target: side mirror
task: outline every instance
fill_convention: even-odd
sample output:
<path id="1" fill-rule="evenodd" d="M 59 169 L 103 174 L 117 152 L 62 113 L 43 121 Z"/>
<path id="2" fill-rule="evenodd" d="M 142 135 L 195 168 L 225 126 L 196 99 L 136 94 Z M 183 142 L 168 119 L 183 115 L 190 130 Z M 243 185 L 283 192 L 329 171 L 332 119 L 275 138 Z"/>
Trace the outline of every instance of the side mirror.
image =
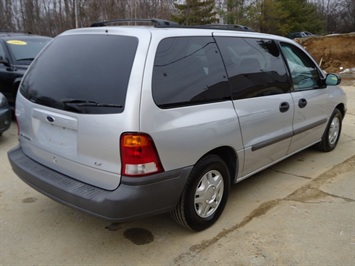
<path id="1" fill-rule="evenodd" d="M 337 85 L 339 85 L 341 82 L 341 77 L 336 74 L 327 74 L 325 81 L 325 84 L 328 85 L 332 86 Z"/>

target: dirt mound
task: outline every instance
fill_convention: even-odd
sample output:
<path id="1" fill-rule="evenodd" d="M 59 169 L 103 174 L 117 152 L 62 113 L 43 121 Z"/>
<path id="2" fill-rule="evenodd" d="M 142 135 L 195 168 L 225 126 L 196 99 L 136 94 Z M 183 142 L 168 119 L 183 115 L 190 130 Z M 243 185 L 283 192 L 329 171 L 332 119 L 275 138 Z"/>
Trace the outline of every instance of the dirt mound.
<path id="1" fill-rule="evenodd" d="M 346 69 L 350 69 L 355 68 L 355 33 L 351 33 L 347 34 L 341 34 L 326 36 L 320 36 L 312 37 L 301 39 L 296 39 L 297 42 L 307 49 L 307 50 L 321 66 L 322 69 L 329 73 L 339 73 Z"/>

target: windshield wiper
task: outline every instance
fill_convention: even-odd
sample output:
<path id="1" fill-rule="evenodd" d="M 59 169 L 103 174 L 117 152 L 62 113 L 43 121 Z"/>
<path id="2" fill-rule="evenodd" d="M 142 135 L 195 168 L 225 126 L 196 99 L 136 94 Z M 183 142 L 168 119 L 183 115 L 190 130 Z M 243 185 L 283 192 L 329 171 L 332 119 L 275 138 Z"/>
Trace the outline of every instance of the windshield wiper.
<path id="1" fill-rule="evenodd" d="M 90 101 L 78 99 L 71 99 L 67 100 L 63 100 L 61 102 L 65 105 L 63 106 L 73 107 L 71 106 L 82 107 L 100 107 L 117 108 L 123 108 L 123 106 L 121 105 L 109 103 L 101 103 L 93 101 Z"/>
<path id="2" fill-rule="evenodd" d="M 33 58 L 20 58 L 22 59 L 17 59 L 17 61 L 32 61 L 35 59 Z"/>

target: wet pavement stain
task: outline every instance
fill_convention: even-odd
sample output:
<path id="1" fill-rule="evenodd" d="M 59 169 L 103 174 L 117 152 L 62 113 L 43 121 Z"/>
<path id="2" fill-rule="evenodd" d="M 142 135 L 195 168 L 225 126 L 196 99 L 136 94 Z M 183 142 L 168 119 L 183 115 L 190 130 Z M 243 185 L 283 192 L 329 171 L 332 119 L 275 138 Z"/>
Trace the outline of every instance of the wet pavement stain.
<path id="1" fill-rule="evenodd" d="M 124 233 L 124 237 L 132 242 L 137 245 L 145 245 L 150 243 L 154 241 L 154 237 L 152 233 L 149 231 L 145 229 L 139 228 L 130 228 L 132 229 L 127 229 Z"/>
<path id="2" fill-rule="evenodd" d="M 22 200 L 23 203 L 32 203 L 38 200 L 36 199 L 38 198 L 33 197 L 29 197 Z"/>

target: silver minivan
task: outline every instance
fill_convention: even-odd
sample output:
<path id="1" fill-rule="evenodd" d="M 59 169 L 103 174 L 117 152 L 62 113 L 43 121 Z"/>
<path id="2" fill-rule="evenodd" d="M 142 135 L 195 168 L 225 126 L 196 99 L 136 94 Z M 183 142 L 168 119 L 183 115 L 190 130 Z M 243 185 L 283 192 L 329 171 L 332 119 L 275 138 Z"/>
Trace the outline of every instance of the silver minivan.
<path id="1" fill-rule="evenodd" d="M 338 85 L 341 79 L 333 74 L 326 75 L 308 53 L 299 45 L 287 38 L 254 32 L 240 31 L 205 26 L 189 28 L 155 20 L 156 26 L 112 26 L 110 22 L 97 23 L 95 27 L 70 30 L 57 36 L 34 61 L 22 80 L 16 100 L 16 116 L 19 128 L 19 145 L 7 153 L 14 171 L 24 182 L 56 201 L 114 222 L 121 222 L 170 211 L 177 222 L 191 230 L 200 231 L 210 226 L 219 218 L 227 202 L 230 186 L 314 144 L 322 151 L 330 151 L 336 147 L 340 136 L 342 120 L 346 112 L 346 95 Z"/>

